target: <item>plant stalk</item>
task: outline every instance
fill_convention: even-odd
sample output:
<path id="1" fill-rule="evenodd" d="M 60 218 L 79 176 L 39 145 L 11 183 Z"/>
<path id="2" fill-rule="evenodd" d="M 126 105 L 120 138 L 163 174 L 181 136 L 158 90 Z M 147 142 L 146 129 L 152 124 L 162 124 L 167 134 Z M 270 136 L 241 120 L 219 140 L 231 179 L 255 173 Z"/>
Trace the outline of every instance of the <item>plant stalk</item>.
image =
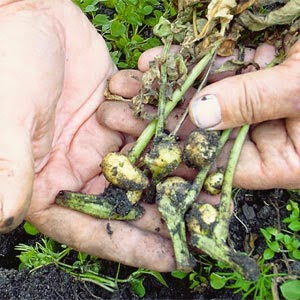
<path id="1" fill-rule="evenodd" d="M 64 207 L 68 208 L 99 218 L 103 219 L 118 220 L 135 220 L 143 215 L 144 209 L 139 205 L 135 205 L 130 208 L 129 212 L 125 215 L 118 214 L 115 210 L 115 206 L 102 196 L 102 194 L 96 195 L 85 194 L 67 191 L 61 191 L 56 198 L 56 203 Z"/>
<path id="2" fill-rule="evenodd" d="M 184 95 L 205 68 L 210 61 L 213 57 L 219 45 L 217 44 L 199 61 L 189 74 L 184 82 L 181 87 L 177 88 L 174 92 L 172 96 L 171 101 L 167 102 L 165 106 L 164 117 L 167 118 L 170 113 L 176 106 L 181 99 L 182 99 Z M 155 133 L 158 121 L 156 120 L 151 121 L 145 129 L 137 140 L 134 146 L 128 155 L 129 159 L 132 163 L 136 162 L 148 144 Z"/>
<path id="3" fill-rule="evenodd" d="M 232 191 L 232 187 L 233 179 L 235 171 L 240 155 L 243 145 L 249 130 L 250 125 L 245 125 L 241 127 L 230 152 L 228 162 L 224 176 L 222 187 L 221 199 L 220 202 L 218 220 L 214 230 L 214 234 L 218 240 L 221 240 L 225 242 L 228 236 L 229 230 L 229 225 L 231 213 L 230 212 L 230 208 Z"/>

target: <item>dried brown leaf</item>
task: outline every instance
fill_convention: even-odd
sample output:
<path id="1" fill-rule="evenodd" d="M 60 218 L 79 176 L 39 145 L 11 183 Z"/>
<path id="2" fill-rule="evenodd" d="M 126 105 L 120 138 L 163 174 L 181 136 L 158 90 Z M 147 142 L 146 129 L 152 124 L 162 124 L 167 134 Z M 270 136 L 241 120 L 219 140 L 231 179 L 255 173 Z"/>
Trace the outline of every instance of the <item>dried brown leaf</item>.
<path id="1" fill-rule="evenodd" d="M 210 31 L 211 28 L 216 26 L 210 26 L 214 23 L 220 23 L 225 30 L 226 25 L 233 19 L 232 11 L 236 6 L 237 4 L 235 0 L 212 0 L 209 4 L 207 10 L 207 22 L 204 27 L 203 29 L 197 37 L 197 39 L 201 39 L 208 35 Z"/>
<path id="2" fill-rule="evenodd" d="M 214 70 L 212 73 L 213 74 L 217 74 L 226 72 L 230 71 L 234 71 L 237 73 L 239 73 L 244 69 L 251 65 L 255 67 L 257 69 L 259 69 L 259 67 L 255 62 L 251 61 L 245 62 L 246 61 L 234 60 L 229 60 L 222 64 L 219 68 Z"/>
<path id="3" fill-rule="evenodd" d="M 223 41 L 218 49 L 217 55 L 225 57 L 230 56 L 232 55 L 235 48 L 236 43 L 235 41 L 230 39 L 227 39 Z"/>
<path id="4" fill-rule="evenodd" d="M 266 15 L 256 15 L 248 10 L 243 12 L 239 17 L 239 21 L 242 25 L 246 27 L 252 31 L 259 31 L 271 26 L 276 25 L 283 25 L 290 24 L 296 19 L 300 16 L 300 0 L 291 0 L 282 7 L 278 9 L 272 11 Z"/>

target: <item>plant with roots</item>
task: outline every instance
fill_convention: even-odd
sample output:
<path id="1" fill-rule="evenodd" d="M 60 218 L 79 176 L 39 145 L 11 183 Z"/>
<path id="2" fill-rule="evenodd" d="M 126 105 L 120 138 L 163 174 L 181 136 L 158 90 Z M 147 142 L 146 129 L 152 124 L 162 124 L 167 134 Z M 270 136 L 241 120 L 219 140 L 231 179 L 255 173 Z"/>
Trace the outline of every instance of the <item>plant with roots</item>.
<path id="1" fill-rule="evenodd" d="M 101 218 L 127 220 L 138 218 L 143 215 L 143 210 L 139 203 L 140 199 L 145 198 L 156 203 L 170 233 L 173 243 L 177 266 L 179 270 L 189 271 L 193 269 L 195 261 L 191 254 L 186 237 L 187 230 L 191 235 L 191 244 L 219 261 L 223 261 L 248 279 L 255 280 L 259 275 L 259 268 L 253 259 L 244 254 L 233 251 L 226 243 L 229 232 L 231 191 L 234 173 L 244 141 L 250 125 L 245 125 L 240 128 L 232 148 L 226 169 L 223 173 L 209 174 L 212 165 L 230 135 L 230 129 L 221 132 L 196 129 L 191 133 L 182 149 L 177 142 L 176 135 L 186 116 L 187 110 L 172 133 L 166 133 L 165 128 L 168 115 L 181 101 L 189 88 L 198 83 L 200 90 L 205 84 L 216 55 L 231 56 L 240 36 L 246 32 L 259 30 L 275 24 L 290 24 L 299 16 L 299 5 L 294 1 L 288 1 L 285 5 L 270 9 L 264 18 L 254 14 L 255 8 L 262 4 L 251 0 L 238 3 L 234 0 L 213 0 L 206 4 L 193 0 L 179 0 L 177 4 L 177 17 L 172 22 L 162 17 L 159 22 L 153 29 L 153 33 L 160 38 L 164 46 L 162 54 L 151 63 L 141 79 L 142 87 L 139 94 L 131 99 L 124 99 L 106 91 L 106 99 L 111 100 L 128 100 L 136 116 L 149 120 L 149 124 L 136 141 L 134 146 L 128 155 L 117 153 L 108 153 L 102 161 L 102 172 L 111 185 L 100 195 L 88 195 L 62 190 L 57 197 L 58 204 Z M 198 204 L 196 200 L 203 186 L 213 193 L 221 192 L 221 199 L 218 209 L 209 204 Z M 168 176 L 183 162 L 190 168 L 198 169 L 198 174 L 191 183 L 181 178 Z M 220 69 L 240 70 L 252 62 L 228 61 Z M 144 110 L 144 104 L 157 105 L 157 113 L 151 115 Z M 170 52 L 171 44 L 178 44 L 182 47 L 178 54 Z M 299 29 L 299 22 L 295 21 L 290 30 Z M 293 44 L 296 39 L 289 39 L 289 45 Z M 202 76 L 201 83 L 196 81 Z M 286 28 L 284 34 L 290 31 Z M 287 16 L 287 10 L 291 13 Z M 143 156 L 147 146 L 147 152 Z"/>

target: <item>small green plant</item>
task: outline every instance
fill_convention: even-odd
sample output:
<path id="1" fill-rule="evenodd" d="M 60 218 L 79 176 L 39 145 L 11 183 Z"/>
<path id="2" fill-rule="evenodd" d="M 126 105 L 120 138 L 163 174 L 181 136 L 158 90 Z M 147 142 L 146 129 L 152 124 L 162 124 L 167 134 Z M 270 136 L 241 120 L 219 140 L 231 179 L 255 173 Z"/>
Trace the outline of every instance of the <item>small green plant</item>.
<path id="1" fill-rule="evenodd" d="M 273 227 L 268 227 L 260 230 L 267 246 L 262 255 L 258 260 L 258 264 L 260 269 L 260 274 L 257 280 L 253 281 L 246 279 L 237 272 L 232 270 L 229 265 L 223 262 L 213 260 L 205 255 L 199 256 L 199 262 L 200 270 L 188 273 L 180 271 L 175 271 L 171 273 L 173 277 L 181 279 L 188 278 L 190 283 L 189 289 L 197 289 L 200 285 L 204 284 L 204 286 L 208 284 L 215 290 L 228 289 L 232 289 L 235 294 L 240 294 L 242 299 L 266 300 L 271 299 L 279 299 L 280 292 L 283 300 L 300 300 L 300 278 L 299 273 L 290 272 L 291 267 L 288 267 L 281 272 L 278 272 L 280 264 L 290 265 L 291 263 L 300 261 L 299 250 L 300 245 L 299 234 L 300 218 L 298 202 L 290 200 L 286 206 L 287 211 L 290 212 L 288 217 L 282 219 L 282 223 L 286 224 L 287 230 L 283 229 L 277 229 Z"/>
<path id="2" fill-rule="evenodd" d="M 26 220 L 23 226 L 24 229 L 26 233 L 33 236 L 38 234 L 39 232 L 39 230 L 37 228 L 27 221 Z"/>
<path id="3" fill-rule="evenodd" d="M 223 263 L 219 262 L 216 265 L 219 271 L 212 272 L 209 277 L 210 281 L 210 284 L 213 289 L 219 289 L 224 288 L 233 289 L 235 294 L 240 293 L 242 294 L 242 299 L 248 299 L 247 297 L 251 296 L 251 299 L 259 300 L 268 299 L 273 299 L 272 290 L 272 278 L 286 275 L 285 273 L 279 274 L 274 274 L 272 271 L 272 265 L 266 265 L 264 260 L 260 260 L 259 264 L 260 268 L 260 274 L 259 278 L 255 281 L 245 280 L 240 274 L 235 271 L 229 270 L 227 265 Z"/>
<path id="4" fill-rule="evenodd" d="M 253 299 L 274 299 L 275 283 L 280 283 L 280 290 L 284 299 L 291 300 L 300 300 L 299 276 L 291 274 L 287 272 L 277 272 L 277 261 L 284 261 L 287 265 L 291 262 L 300 260 L 300 244 L 299 233 L 300 227 L 299 204 L 291 199 L 285 208 L 289 211 L 290 215 L 282 220 L 282 223 L 286 224 L 289 230 L 279 229 L 272 227 L 268 227 L 260 230 L 265 240 L 267 246 L 263 253 L 263 256 L 259 259 L 259 264 L 261 272 L 259 278 L 255 281 L 251 281 L 243 279 L 237 272 L 227 271 L 229 267 L 219 261 L 216 264 L 217 271 L 210 273 L 210 284 L 215 289 L 227 288 L 234 289 L 234 293 L 242 293 L 242 299 L 246 299 L 249 295 Z M 285 258 L 287 254 L 289 259 Z M 223 269 L 227 270 L 222 273 Z M 269 264 L 267 262 L 272 260 Z"/>
<path id="5" fill-rule="evenodd" d="M 300 241 L 299 234 L 300 226 L 299 203 L 290 200 L 286 208 L 290 213 L 290 215 L 281 221 L 286 224 L 289 230 L 280 230 L 276 228 L 270 227 L 264 228 L 266 229 L 261 229 L 261 233 L 262 233 L 268 246 L 265 250 L 263 256 L 265 260 L 272 259 L 276 253 L 287 253 L 290 258 L 296 260 L 300 260 Z"/>
<path id="6" fill-rule="evenodd" d="M 161 1 L 155 0 L 73 0 L 88 16 L 95 27 L 104 38 L 110 51 L 113 60 L 119 68 L 135 68 L 139 57 L 145 50 L 152 48 L 161 44 L 160 40 L 152 35 L 152 29 L 158 22 L 161 16 L 168 18 L 173 16 L 177 13 L 171 3 L 165 0 Z M 110 14 L 101 13 L 100 6 L 110 10 Z"/>
<path id="7" fill-rule="evenodd" d="M 118 284 L 129 284 L 133 292 L 139 297 L 143 297 L 146 292 L 143 282 L 149 275 L 155 277 L 162 285 L 167 286 L 167 284 L 162 275 L 158 272 L 139 268 L 124 279 L 119 278 L 119 276 L 121 265 L 118 263 L 118 269 L 115 277 L 106 276 L 100 273 L 102 269 L 101 262 L 97 257 L 80 252 L 76 252 L 76 260 L 71 264 L 65 262 L 68 255 L 70 255 L 73 250 L 69 247 L 58 243 L 47 237 L 44 237 L 33 246 L 22 244 L 16 245 L 16 250 L 21 252 L 18 256 L 21 262 L 19 266 L 19 270 L 26 268 L 32 271 L 34 271 L 41 267 L 53 264 L 71 275 L 76 277 L 85 282 L 91 282 L 110 292 L 115 292 L 118 288 Z"/>

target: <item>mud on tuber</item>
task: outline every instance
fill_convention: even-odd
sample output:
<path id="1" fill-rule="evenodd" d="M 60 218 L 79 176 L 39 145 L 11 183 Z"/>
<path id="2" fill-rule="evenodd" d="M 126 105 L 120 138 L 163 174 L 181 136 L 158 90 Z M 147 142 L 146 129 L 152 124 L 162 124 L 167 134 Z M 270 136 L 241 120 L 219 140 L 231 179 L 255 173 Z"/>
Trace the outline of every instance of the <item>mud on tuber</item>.
<path id="1" fill-rule="evenodd" d="M 263 4 L 258 1 L 213 0 L 205 3 L 193 0 L 178 0 L 176 4 L 178 13 L 174 20 L 167 20 L 162 17 L 157 25 L 153 29 L 153 33 L 159 37 L 164 45 L 162 54 L 149 64 L 149 70 L 144 73 L 141 80 L 142 87 L 139 94 L 131 99 L 124 99 L 118 95 L 114 95 L 107 89 L 105 93 L 107 100 L 127 101 L 131 107 L 135 116 L 149 121 L 148 125 L 137 140 L 128 155 L 117 153 L 108 153 L 101 162 L 102 171 L 109 184 L 108 188 L 100 195 L 88 195 L 62 190 L 57 197 L 57 204 L 100 218 L 123 220 L 130 220 L 142 217 L 144 209 L 139 205 L 139 201 L 155 202 L 169 231 L 173 243 L 177 269 L 185 271 L 191 271 L 196 264 L 186 236 L 188 232 L 191 237 L 191 244 L 215 259 L 223 261 L 249 279 L 254 280 L 260 275 L 255 260 L 244 254 L 235 252 L 226 244 L 229 232 L 231 192 L 234 172 L 249 126 L 246 125 L 240 128 L 232 148 L 226 169 L 212 174 L 211 167 L 230 135 L 230 129 L 219 132 L 194 129 L 183 144 L 177 141 L 177 132 L 187 116 L 187 111 L 183 115 L 176 128 L 171 133 L 166 133 L 167 117 L 175 107 L 184 101 L 184 95 L 190 87 L 202 88 L 206 83 L 208 75 L 212 72 L 212 68 L 216 55 L 229 56 L 233 54 L 233 50 L 238 46 L 243 53 L 243 45 L 239 44 L 241 38 L 254 31 L 267 28 L 276 24 L 292 25 L 276 29 L 276 33 L 268 37 L 268 41 L 274 44 L 280 54 L 275 63 L 283 59 L 286 51 L 296 41 L 295 34 L 300 26 L 298 16 L 300 9 L 296 1 L 291 0 L 286 3 L 268 6 L 268 15 L 262 18 L 255 14 Z M 198 203 L 197 199 L 202 189 L 213 194 L 221 193 L 221 201 L 217 208 L 208 204 Z M 182 163 L 198 172 L 193 181 L 188 181 L 172 174 Z M 230 70 L 240 71 L 245 67 L 256 63 L 234 60 L 225 62 L 216 72 Z M 145 111 L 144 105 L 152 105 L 157 107 L 156 113 L 151 115 Z M 170 53 L 170 48 L 173 43 L 181 46 L 179 53 Z M 280 43 L 286 34 L 294 38 L 285 39 L 285 44 Z M 289 18 L 284 14 L 288 8 Z"/>

